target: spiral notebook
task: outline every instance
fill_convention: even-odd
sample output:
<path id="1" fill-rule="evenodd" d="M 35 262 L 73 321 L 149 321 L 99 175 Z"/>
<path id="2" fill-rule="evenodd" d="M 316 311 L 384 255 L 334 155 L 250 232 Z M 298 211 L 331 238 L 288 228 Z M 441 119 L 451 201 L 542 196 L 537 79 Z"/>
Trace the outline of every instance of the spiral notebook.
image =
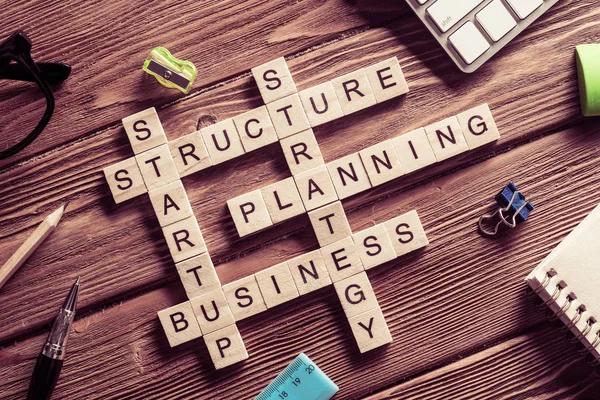
<path id="1" fill-rule="evenodd" d="M 531 287 L 551 309 L 596 358 L 600 361 L 600 206 L 597 206 L 525 279 Z"/>

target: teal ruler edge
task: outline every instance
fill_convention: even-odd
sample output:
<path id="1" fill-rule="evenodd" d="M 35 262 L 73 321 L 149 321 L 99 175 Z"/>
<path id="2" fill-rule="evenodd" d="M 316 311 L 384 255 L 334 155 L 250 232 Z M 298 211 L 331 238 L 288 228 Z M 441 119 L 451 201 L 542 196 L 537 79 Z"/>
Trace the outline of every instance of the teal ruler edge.
<path id="1" fill-rule="evenodd" d="M 284 369 L 254 400 L 329 400 L 339 389 L 335 383 L 315 364 L 303 352 L 297 356 L 293 362 Z"/>

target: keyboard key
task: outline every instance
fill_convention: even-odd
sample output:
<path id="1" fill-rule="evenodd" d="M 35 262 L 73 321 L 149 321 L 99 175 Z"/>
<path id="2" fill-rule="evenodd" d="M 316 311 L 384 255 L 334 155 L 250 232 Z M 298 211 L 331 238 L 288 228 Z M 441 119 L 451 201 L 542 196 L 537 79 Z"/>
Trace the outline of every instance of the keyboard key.
<path id="1" fill-rule="evenodd" d="M 526 18 L 544 3 L 542 0 L 507 0 L 509 4 L 518 16 L 522 20 Z"/>
<path id="2" fill-rule="evenodd" d="M 465 62 L 466 64 L 471 64 L 491 47 L 487 40 L 471 21 L 469 21 L 462 26 L 448 38 L 451 44 L 456 50 Z"/>
<path id="3" fill-rule="evenodd" d="M 429 16 L 441 31 L 442 33 L 446 32 L 458 23 L 470 12 L 485 0 L 439 0 L 427 9 L 427 13 Z M 524 0 L 515 0 L 518 1 L 526 1 Z"/>
<path id="4" fill-rule="evenodd" d="M 518 25 L 508 10 L 500 0 L 494 0 L 484 8 L 476 15 L 476 19 L 493 41 L 497 42 Z"/>

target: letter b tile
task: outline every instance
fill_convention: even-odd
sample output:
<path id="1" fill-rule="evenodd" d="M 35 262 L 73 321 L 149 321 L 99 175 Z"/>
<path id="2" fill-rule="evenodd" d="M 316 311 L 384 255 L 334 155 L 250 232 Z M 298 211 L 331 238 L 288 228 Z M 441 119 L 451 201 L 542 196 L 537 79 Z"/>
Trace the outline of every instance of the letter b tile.
<path id="1" fill-rule="evenodd" d="M 191 304 L 187 301 L 160 311 L 157 314 L 166 336 L 171 347 L 174 347 L 178 345 L 192 340 L 201 337 L 202 333 L 194 315 Z"/>

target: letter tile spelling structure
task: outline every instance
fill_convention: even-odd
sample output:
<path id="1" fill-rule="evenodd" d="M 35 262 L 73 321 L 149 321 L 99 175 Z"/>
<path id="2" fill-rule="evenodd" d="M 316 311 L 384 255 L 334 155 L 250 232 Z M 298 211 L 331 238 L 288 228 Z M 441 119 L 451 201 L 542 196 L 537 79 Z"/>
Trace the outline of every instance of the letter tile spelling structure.
<path id="1" fill-rule="evenodd" d="M 266 105 L 168 142 L 154 107 L 123 119 L 123 124 L 136 156 L 103 169 L 116 204 L 147 192 L 189 300 L 157 313 L 171 347 L 203 336 L 215 367 L 219 369 L 249 358 L 235 322 L 333 284 L 360 351 L 365 352 L 391 342 L 392 338 L 366 273 L 370 269 L 427 245 L 428 241 L 416 211 L 412 211 L 356 233 L 351 232 L 341 200 L 425 167 L 494 141 L 500 137 L 487 103 L 458 115 L 380 143 L 325 164 L 312 128 L 407 93 L 408 87 L 398 61 L 395 57 L 299 92 L 285 61 L 282 57 L 251 70 Z M 291 172 L 291 177 L 232 199 L 227 204 L 240 237 L 261 231 L 307 211 L 320 248 L 226 285 L 221 285 L 181 180 L 185 176 L 229 160 L 279 141 Z"/>

